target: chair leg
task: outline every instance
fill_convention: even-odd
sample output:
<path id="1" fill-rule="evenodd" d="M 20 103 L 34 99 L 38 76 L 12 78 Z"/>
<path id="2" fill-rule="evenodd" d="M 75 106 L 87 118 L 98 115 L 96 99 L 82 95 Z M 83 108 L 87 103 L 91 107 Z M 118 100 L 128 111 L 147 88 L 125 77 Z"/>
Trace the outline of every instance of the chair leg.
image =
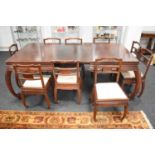
<path id="1" fill-rule="evenodd" d="M 78 104 L 80 104 L 81 100 L 81 92 L 79 88 L 77 91 Z"/>
<path id="2" fill-rule="evenodd" d="M 80 88 L 82 91 L 83 83 L 83 82 L 80 78 Z"/>
<path id="3" fill-rule="evenodd" d="M 97 108 L 94 102 L 94 112 L 93 116 L 95 123 L 97 121 L 96 118 L 97 112 Z"/>
<path id="4" fill-rule="evenodd" d="M 140 93 L 139 92 L 138 97 L 140 97 L 143 93 L 145 86 L 145 82 L 142 82 L 142 87 Z"/>
<path id="5" fill-rule="evenodd" d="M 123 82 L 125 81 L 122 81 L 121 86 L 122 89 L 124 90 L 125 83 Z"/>
<path id="6" fill-rule="evenodd" d="M 125 84 L 129 84 L 128 83 L 122 82 L 121 87 L 124 91 L 127 96 L 128 96 L 129 100 L 133 99 L 129 96 L 131 96 L 131 93 L 127 93 L 125 90 Z"/>
<path id="7" fill-rule="evenodd" d="M 82 67 L 83 79 L 85 76 L 85 67 L 83 63 L 81 66 Z"/>
<path id="8" fill-rule="evenodd" d="M 21 93 L 21 96 L 22 102 L 25 108 L 27 108 L 28 107 L 26 103 L 24 94 Z"/>
<path id="9" fill-rule="evenodd" d="M 92 70 L 90 73 L 91 75 L 92 80 L 94 77 L 94 72 Z"/>
<path id="10" fill-rule="evenodd" d="M 50 109 L 50 105 L 51 103 L 47 94 L 44 94 L 46 102 L 47 102 L 48 109 Z"/>
<path id="11" fill-rule="evenodd" d="M 128 112 L 128 105 L 127 103 L 124 107 L 124 113 L 122 118 L 121 119 L 122 122 L 123 120 L 126 116 Z"/>
<path id="12" fill-rule="evenodd" d="M 90 100 L 90 101 L 93 105 L 94 103 L 94 86 L 93 89 L 91 93 L 90 94 L 90 98 L 89 96 Z"/>
<path id="13" fill-rule="evenodd" d="M 56 103 L 58 103 L 57 98 L 57 90 L 58 89 L 54 88 L 54 99 Z"/>

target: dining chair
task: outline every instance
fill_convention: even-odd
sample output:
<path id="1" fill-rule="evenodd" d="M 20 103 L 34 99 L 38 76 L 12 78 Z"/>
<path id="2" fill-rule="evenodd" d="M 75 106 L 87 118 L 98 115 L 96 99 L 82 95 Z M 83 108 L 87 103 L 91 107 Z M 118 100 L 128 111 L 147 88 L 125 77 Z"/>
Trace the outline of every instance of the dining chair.
<path id="1" fill-rule="evenodd" d="M 132 44 L 130 52 L 132 53 L 134 57 L 137 57 L 140 51 L 141 51 L 141 47 L 142 48 L 140 43 L 136 41 L 133 41 Z"/>
<path id="2" fill-rule="evenodd" d="M 58 90 L 76 90 L 77 92 L 78 98 L 78 102 L 80 105 L 81 99 L 81 93 L 82 81 L 80 76 L 79 63 L 80 62 L 72 63 L 63 63 L 63 67 L 56 67 L 54 66 L 53 74 L 54 76 L 54 98 L 56 103 L 58 102 L 57 99 L 57 94 Z"/>
<path id="3" fill-rule="evenodd" d="M 25 96 L 28 95 L 34 94 L 35 95 L 39 94 L 40 95 L 44 95 L 45 99 L 47 103 L 48 108 L 50 108 L 50 105 L 51 103 L 48 96 L 48 90 L 51 84 L 51 76 L 49 75 L 44 75 L 42 74 L 42 70 L 40 65 L 24 65 L 16 64 L 18 65 L 14 65 L 15 75 L 19 86 L 21 91 L 20 91 L 22 102 L 25 107 L 27 107 L 26 101 L 25 100 Z"/>
<path id="4" fill-rule="evenodd" d="M 17 44 L 12 44 L 9 48 L 9 50 L 10 56 L 14 55 L 18 50 L 18 48 Z"/>
<path id="5" fill-rule="evenodd" d="M 99 43 L 110 43 L 111 41 L 111 40 L 107 35 L 107 38 L 101 37 L 95 37 L 93 38 L 93 42 L 94 44 Z"/>
<path id="6" fill-rule="evenodd" d="M 77 45 L 82 45 L 83 41 L 81 38 L 73 37 L 75 38 L 65 38 L 65 44 L 68 45 L 76 44 Z"/>
<path id="7" fill-rule="evenodd" d="M 65 44 L 68 45 L 82 45 L 83 44 L 83 40 L 81 38 L 77 38 L 75 37 L 73 38 L 65 38 Z M 84 64 L 80 64 L 80 68 L 82 69 L 83 77 L 85 77 L 85 68 Z"/>
<path id="8" fill-rule="evenodd" d="M 150 65 L 152 61 L 153 57 L 152 53 L 149 49 L 141 48 L 137 55 L 137 59 L 138 59 L 140 64 L 143 65 L 144 70 L 143 72 L 141 71 L 142 84 L 141 89 L 138 95 L 139 98 L 143 93 L 145 87 L 145 83 L 146 77 L 150 67 Z M 136 83 L 135 75 L 133 71 L 125 71 L 127 72 L 123 72 L 121 73 L 122 81 L 121 87 L 124 89 L 124 86 L 127 85 L 132 85 Z"/>
<path id="9" fill-rule="evenodd" d="M 120 75 L 120 72 L 122 61 L 121 59 L 111 58 L 103 58 L 99 59 L 96 59 L 94 66 L 94 85 L 92 94 L 93 98 L 92 97 L 93 105 L 93 109 L 94 113 L 93 115 L 94 121 L 96 121 L 97 109 L 99 107 L 114 107 L 123 106 L 124 108 L 124 112 L 122 118 L 121 116 L 121 120 L 123 120 L 128 112 L 128 100 L 129 100 L 127 96 L 119 85 L 118 83 Z M 114 81 L 106 82 L 98 82 L 98 76 L 101 74 L 115 74 L 116 76 Z"/>
<path id="10" fill-rule="evenodd" d="M 59 38 L 47 38 L 43 40 L 44 44 L 61 44 L 61 39 Z"/>
<path id="11" fill-rule="evenodd" d="M 106 39 L 102 37 L 94 37 L 93 40 L 93 44 L 99 44 L 106 43 L 110 44 L 110 38 L 106 38 Z M 94 65 L 92 64 L 90 64 L 88 70 L 91 72 L 92 78 L 93 76 L 94 72 L 93 74 L 94 70 Z"/>

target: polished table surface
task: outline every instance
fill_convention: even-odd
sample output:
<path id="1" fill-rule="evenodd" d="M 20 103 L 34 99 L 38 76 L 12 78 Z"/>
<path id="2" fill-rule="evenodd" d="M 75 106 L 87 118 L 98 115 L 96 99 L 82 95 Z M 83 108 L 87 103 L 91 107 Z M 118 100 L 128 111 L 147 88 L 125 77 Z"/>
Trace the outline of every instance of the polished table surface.
<path id="1" fill-rule="evenodd" d="M 130 98 L 134 98 L 135 96 L 138 92 L 140 88 L 141 84 L 141 76 L 138 65 L 139 63 L 137 59 L 126 49 L 123 45 L 110 43 L 111 44 L 105 43 L 99 43 L 95 44 L 89 43 L 81 45 L 64 45 L 66 44 L 58 45 L 48 45 L 32 43 L 27 45 L 12 56 L 8 59 L 6 61 L 6 71 L 5 78 L 7 86 L 10 92 L 16 97 L 20 98 L 20 94 L 15 92 L 11 81 L 11 77 L 13 69 L 13 64 L 41 64 L 43 71 L 51 71 L 51 73 L 53 69 L 51 64 L 55 63 L 56 62 L 68 62 L 79 61 L 80 63 L 87 64 L 94 63 L 95 59 L 100 58 L 119 58 L 123 60 L 122 64 L 121 71 L 126 71 L 133 70 L 135 74 L 136 80 L 136 84 L 134 90 L 130 95 Z"/>
<path id="2" fill-rule="evenodd" d="M 34 44 L 29 44 L 22 49 L 6 61 L 6 64 L 21 63 L 38 63 L 45 64 L 50 62 L 54 62 L 73 61 L 78 61 L 82 63 L 90 63 L 95 61 L 95 59 L 104 57 L 105 58 L 109 58 L 113 57 L 122 59 L 124 63 L 138 63 L 138 61 L 123 45 L 115 44 L 100 43 L 94 44 L 89 43 L 81 45 L 63 45 L 65 44 L 59 45 L 50 45 L 38 44 L 32 43 Z"/>

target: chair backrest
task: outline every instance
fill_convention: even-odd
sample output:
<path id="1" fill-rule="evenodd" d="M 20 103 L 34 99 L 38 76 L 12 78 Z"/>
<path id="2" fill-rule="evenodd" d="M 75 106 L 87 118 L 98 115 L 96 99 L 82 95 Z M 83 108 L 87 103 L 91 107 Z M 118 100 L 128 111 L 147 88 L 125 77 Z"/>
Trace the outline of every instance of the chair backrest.
<path id="1" fill-rule="evenodd" d="M 132 44 L 130 52 L 135 54 L 136 56 L 137 58 L 137 56 L 141 50 L 141 46 L 139 42 L 135 41 L 133 41 Z"/>
<path id="2" fill-rule="evenodd" d="M 45 86 L 44 84 L 43 77 L 41 67 L 40 65 L 24 65 L 16 64 L 18 65 L 14 65 L 15 75 L 20 87 L 23 88 L 23 85 L 26 80 L 30 80 L 33 81 L 40 80 L 41 82 L 42 88 L 46 87 Z"/>
<path id="3" fill-rule="evenodd" d="M 82 45 L 83 42 L 81 38 L 75 38 L 77 37 L 73 38 L 65 38 L 65 44 L 68 44 L 66 45 L 70 44 L 69 45 L 72 44 Z"/>
<path id="4" fill-rule="evenodd" d="M 151 61 L 152 63 L 153 56 L 152 52 L 148 49 L 142 48 L 141 49 L 140 55 L 139 53 L 137 57 L 139 61 L 143 64 L 144 64 L 145 68 L 144 74 L 143 75 L 143 79 L 145 79 L 147 75 L 148 71 L 150 67 Z"/>
<path id="5" fill-rule="evenodd" d="M 97 78 L 98 74 L 103 74 L 101 73 L 106 74 L 116 74 L 116 82 L 120 81 L 119 80 L 121 68 L 122 61 L 121 59 L 113 58 L 100 58 L 102 59 L 97 59 L 95 60 L 94 69 L 94 83 L 97 83 Z"/>
<path id="6" fill-rule="evenodd" d="M 18 50 L 18 48 L 17 44 L 12 44 L 9 48 L 9 52 L 11 56 L 15 54 Z"/>
<path id="7" fill-rule="evenodd" d="M 105 37 L 95 37 L 93 38 L 93 42 L 94 44 L 99 43 L 110 43 L 110 35 L 109 37 L 107 36 L 108 37 L 103 38 Z"/>
<path id="8" fill-rule="evenodd" d="M 55 81 L 57 77 L 59 75 L 66 76 L 73 75 L 77 75 L 77 82 L 80 77 L 80 75 L 79 62 L 67 62 L 65 63 L 60 63 L 61 66 L 64 66 L 62 67 L 58 67 L 54 66 L 53 73 Z"/>
<path id="9" fill-rule="evenodd" d="M 47 38 L 43 40 L 44 44 L 61 44 L 61 39 L 59 38 Z"/>

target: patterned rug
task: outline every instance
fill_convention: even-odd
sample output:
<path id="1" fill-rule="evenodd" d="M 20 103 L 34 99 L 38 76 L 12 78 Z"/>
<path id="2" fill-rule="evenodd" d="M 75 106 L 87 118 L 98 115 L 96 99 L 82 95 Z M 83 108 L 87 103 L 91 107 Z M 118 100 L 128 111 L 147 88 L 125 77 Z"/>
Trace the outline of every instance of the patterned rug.
<path id="1" fill-rule="evenodd" d="M 25 129 L 45 128 L 62 129 L 103 129 L 101 128 L 108 129 L 130 129 L 128 128 L 135 129 L 139 128 L 141 129 L 145 129 L 152 128 L 152 127 L 146 116 L 143 111 L 133 112 L 133 111 L 128 114 L 126 118 L 122 121 L 120 119 L 121 112 L 98 112 L 97 115 L 97 122 L 94 122 L 93 117 L 93 113 L 91 112 L 48 112 L 16 111 L 3 110 L 1 111 L 0 112 L 0 128 Z"/>

